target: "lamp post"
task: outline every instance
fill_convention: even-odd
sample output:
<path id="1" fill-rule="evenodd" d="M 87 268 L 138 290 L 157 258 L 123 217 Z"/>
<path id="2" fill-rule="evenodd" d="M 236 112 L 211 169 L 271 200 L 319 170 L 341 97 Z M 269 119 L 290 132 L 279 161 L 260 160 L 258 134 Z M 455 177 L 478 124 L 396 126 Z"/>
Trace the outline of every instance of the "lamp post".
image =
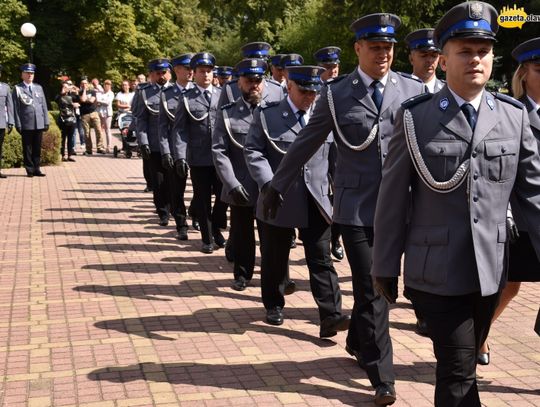
<path id="1" fill-rule="evenodd" d="M 21 33 L 24 37 L 29 39 L 29 62 L 33 64 L 33 38 L 35 37 L 37 29 L 36 28 L 32 23 L 24 23 L 21 27 L 20 32 L 21 30 Z"/>

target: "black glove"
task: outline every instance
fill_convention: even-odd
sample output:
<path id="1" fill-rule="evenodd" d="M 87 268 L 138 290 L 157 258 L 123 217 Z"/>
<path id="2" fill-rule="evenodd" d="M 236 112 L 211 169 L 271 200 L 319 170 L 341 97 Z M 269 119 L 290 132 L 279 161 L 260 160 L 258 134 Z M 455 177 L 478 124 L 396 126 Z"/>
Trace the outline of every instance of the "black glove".
<path id="1" fill-rule="evenodd" d="M 517 226 L 512 217 L 507 217 L 506 220 L 506 227 L 509 240 L 510 243 L 514 243 L 518 240 L 519 236 L 519 232 Z"/>
<path id="2" fill-rule="evenodd" d="M 241 184 L 233 189 L 229 192 L 234 203 L 238 206 L 246 206 L 249 202 L 249 194 Z"/>
<path id="3" fill-rule="evenodd" d="M 398 296 L 398 277 L 374 277 L 373 282 L 374 287 L 378 293 L 386 299 L 388 303 L 392 304 L 395 303 Z"/>
<path id="4" fill-rule="evenodd" d="M 166 170 L 171 170 L 175 167 L 173 158 L 172 158 L 171 154 L 164 154 L 161 159 L 161 163 L 163 168 Z"/>
<path id="5" fill-rule="evenodd" d="M 16 130 L 20 135 L 21 133 L 21 128 L 16 128 Z"/>
<path id="6" fill-rule="evenodd" d="M 283 198 L 279 192 L 270 185 L 270 182 L 267 182 L 262 188 L 261 192 L 263 196 L 263 212 L 264 220 L 270 219 L 274 219 L 277 213 L 278 208 L 283 204 Z"/>
<path id="7" fill-rule="evenodd" d="M 45 125 L 43 131 L 46 132 L 49 130 L 49 125 Z"/>
<path id="8" fill-rule="evenodd" d="M 9 125 L 8 126 L 8 132 L 6 133 L 10 134 L 12 131 L 14 126 L 11 124 Z"/>
<path id="9" fill-rule="evenodd" d="M 150 148 L 148 144 L 145 144 L 140 146 L 140 150 L 142 158 L 146 160 L 149 160 L 151 156 L 151 152 Z"/>
<path id="10" fill-rule="evenodd" d="M 188 174 L 189 167 L 185 159 L 179 159 L 175 161 L 175 168 L 177 175 L 181 178 L 186 178 Z"/>

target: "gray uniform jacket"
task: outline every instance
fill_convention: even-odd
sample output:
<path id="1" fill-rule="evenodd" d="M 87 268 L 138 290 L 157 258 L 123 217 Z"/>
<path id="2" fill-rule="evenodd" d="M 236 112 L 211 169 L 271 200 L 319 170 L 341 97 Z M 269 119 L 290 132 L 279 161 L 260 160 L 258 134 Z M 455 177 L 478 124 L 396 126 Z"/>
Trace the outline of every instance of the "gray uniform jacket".
<path id="1" fill-rule="evenodd" d="M 221 199 L 224 202 L 233 205 L 235 204 L 228 193 L 241 184 L 249 194 L 249 204 L 245 206 L 255 206 L 258 195 L 258 187 L 255 181 L 251 178 L 244 158 L 243 147 L 246 142 L 248 131 L 253 118 L 251 110 L 246 104 L 241 96 L 235 103 L 229 104 L 222 107 L 218 112 L 216 122 L 215 130 L 212 136 L 212 151 L 214 163 L 217 173 L 223 184 Z"/>
<path id="2" fill-rule="evenodd" d="M 213 166 L 212 151 L 211 152 L 212 140 L 212 134 L 214 129 L 221 89 L 213 86 L 210 105 L 205 96 L 200 91 L 198 87 L 194 87 L 183 94 L 182 99 L 180 99 L 175 115 L 175 120 L 173 128 L 173 156 L 175 160 L 182 159 L 186 159 L 189 165 L 194 166 Z"/>
<path id="3" fill-rule="evenodd" d="M 49 121 L 47 105 L 44 92 L 40 84 L 32 83 L 32 91 L 31 93 L 23 82 L 14 86 L 12 95 L 14 106 L 14 121 L 16 129 L 29 130 L 41 130 L 49 126 Z"/>
<path id="4" fill-rule="evenodd" d="M 317 150 L 331 131 L 337 144 L 337 156 L 335 170 L 333 174 L 334 184 L 334 205 L 333 220 L 337 223 L 360 226 L 372 226 L 381 175 L 381 165 L 387 154 L 397 110 L 403 101 L 422 92 L 425 86 L 416 80 L 404 78 L 391 70 L 384 90 L 380 118 L 372 100 L 356 69 L 352 73 L 327 82 L 322 91 L 309 122 L 296 139 L 295 143 L 290 147 L 282 164 L 276 173 L 271 185 L 283 194 L 292 185 L 297 171 Z M 378 134 L 370 145 L 362 151 L 356 151 L 348 147 L 341 136 L 350 144 L 356 146 L 365 142 L 376 123 L 380 124 Z M 331 88 L 336 119 L 333 119 L 329 106 L 328 94 Z"/>
<path id="5" fill-rule="evenodd" d="M 172 128 L 174 123 L 175 113 L 177 109 L 179 101 L 181 101 L 182 94 L 186 92 L 189 89 L 180 90 L 176 84 L 174 84 L 162 90 L 160 97 L 159 113 L 158 120 L 158 130 L 160 146 L 160 151 L 162 155 L 171 154 L 171 149 L 173 145 Z"/>
<path id="6" fill-rule="evenodd" d="M 281 101 L 286 96 L 282 86 L 272 79 L 264 78 L 264 86 L 262 96 L 262 100 L 260 104 L 263 108 L 267 104 Z M 219 107 L 235 102 L 238 98 L 242 96 L 238 84 L 238 78 L 229 82 L 224 86 L 219 102 Z"/>
<path id="7" fill-rule="evenodd" d="M 511 192 L 515 192 L 523 216 L 529 226 L 531 241 L 540 254 L 540 158 L 536 139 L 531 132 L 527 111 L 522 104 L 508 97 L 484 92 L 478 112 L 478 119 L 474 134 L 450 91 L 446 87 L 436 95 L 421 95 L 416 102 L 409 102 L 403 105 L 412 115 L 415 131 L 411 130 L 411 120 L 404 120 L 404 109 L 398 112 L 395 131 L 383 172 L 376 212 L 372 274 L 381 277 L 396 277 L 400 274 L 401 256 L 405 252 L 404 272 L 405 284 L 410 287 L 433 294 L 451 296 L 479 292 L 486 296 L 496 293 L 504 283 L 506 228 L 507 208 Z M 457 183 L 455 189 L 444 193 L 432 189 L 425 171 L 417 171 L 411 157 L 421 157 L 434 180 L 441 182 L 450 180 L 468 158 L 471 168 L 461 184 Z M 410 135 L 415 134 L 417 142 L 407 143 L 404 122 Z"/>
<path id="8" fill-rule="evenodd" d="M 245 158 L 251 175 L 258 185 L 259 190 L 268 182 L 272 180 L 275 172 L 283 158 L 288 155 L 288 150 L 295 140 L 302 129 L 287 100 L 287 99 L 255 111 L 253 121 L 250 127 L 244 150 Z M 310 160 L 303 167 L 299 165 L 293 176 L 292 185 L 283 195 L 283 203 L 274 219 L 264 221 L 270 224 L 281 227 L 294 227 L 303 228 L 308 226 L 307 193 L 311 194 L 328 223 L 331 223 L 332 209 L 328 194 L 329 190 L 328 174 L 329 170 L 329 152 L 333 141 L 327 132 L 323 143 L 318 147 Z M 262 196 L 258 197 L 256 213 L 257 218 L 264 220 L 262 208 Z M 263 129 L 261 122 L 261 114 L 264 114 L 268 128 L 268 136 L 272 139 L 271 143 Z M 274 147 L 276 146 L 283 151 L 287 151 L 285 156 Z"/>
<path id="9" fill-rule="evenodd" d="M 138 89 L 134 112 L 137 118 L 136 124 L 137 132 L 137 138 L 140 145 L 149 145 L 151 152 L 160 152 L 160 141 L 158 131 L 159 112 L 161 87 L 156 84 L 149 84 Z"/>
<path id="10" fill-rule="evenodd" d="M 14 126 L 14 112 L 13 101 L 10 88 L 7 84 L 0 82 L 0 129 L 6 129 L 10 125 Z"/>

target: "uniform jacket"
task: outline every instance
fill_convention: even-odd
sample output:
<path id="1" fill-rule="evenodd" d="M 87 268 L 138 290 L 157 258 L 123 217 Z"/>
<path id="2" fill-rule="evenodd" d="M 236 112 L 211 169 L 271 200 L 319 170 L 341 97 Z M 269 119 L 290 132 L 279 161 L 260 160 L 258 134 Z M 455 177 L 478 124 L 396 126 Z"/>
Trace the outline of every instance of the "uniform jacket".
<path id="1" fill-rule="evenodd" d="M 139 145 L 149 145 L 151 152 L 160 152 L 160 141 L 158 132 L 159 116 L 159 110 L 161 97 L 160 95 L 162 88 L 156 84 L 148 84 L 139 88 L 135 102 L 134 114 L 136 115 L 136 119 L 137 136 Z"/>
<path id="2" fill-rule="evenodd" d="M 212 143 L 212 135 L 215 123 L 221 89 L 213 86 L 210 104 L 196 85 L 195 87 L 184 93 L 183 98 L 179 102 L 175 115 L 173 131 L 173 155 L 175 160 L 182 159 L 186 159 L 189 165 L 194 166 L 213 166 L 213 162 L 211 149 Z"/>
<path id="3" fill-rule="evenodd" d="M 218 112 L 216 122 L 215 130 L 212 136 L 212 151 L 214 163 L 217 173 L 223 184 L 221 199 L 224 202 L 233 205 L 235 204 L 228 193 L 241 184 L 248 193 L 250 198 L 248 206 L 255 206 L 258 195 L 258 187 L 255 181 L 251 178 L 244 158 L 243 147 L 246 142 L 248 131 L 253 118 L 252 112 L 241 97 L 236 102 L 223 106 Z M 224 124 L 227 116 L 229 125 L 228 127 Z"/>
<path id="4" fill-rule="evenodd" d="M 179 101 L 181 101 L 182 94 L 186 92 L 189 88 L 184 89 L 181 91 L 176 83 L 162 90 L 160 97 L 158 124 L 159 126 L 158 130 L 160 143 L 160 151 L 162 155 L 171 154 L 171 150 L 173 146 L 172 128 L 174 123 L 174 116 L 178 106 Z"/>
<path id="5" fill-rule="evenodd" d="M 14 112 L 13 101 L 10 88 L 7 84 L 0 82 L 0 129 L 6 129 L 9 125 L 14 126 Z"/>
<path id="6" fill-rule="evenodd" d="M 333 175 L 334 183 L 334 199 L 333 220 L 337 223 L 360 226 L 372 226 L 381 175 L 381 165 L 387 154 L 397 110 L 403 101 L 423 91 L 424 85 L 418 81 L 403 77 L 391 71 L 385 87 L 379 120 L 375 106 L 356 69 L 352 73 L 327 82 L 322 91 L 308 124 L 297 137 L 295 142 L 290 148 L 281 166 L 275 175 L 271 185 L 283 194 L 291 185 L 300 166 L 309 159 L 332 132 L 337 145 L 337 154 L 335 171 Z M 350 144 L 359 145 L 366 140 L 375 123 L 379 123 L 379 131 L 374 141 L 364 151 L 354 151 L 345 145 L 338 132 L 329 107 L 328 92 L 329 87 L 332 92 L 336 116 L 336 121 L 340 131 Z"/>
<path id="7" fill-rule="evenodd" d="M 36 83 L 32 83 L 32 93 L 28 90 L 23 81 L 14 87 L 12 95 L 14 106 L 14 120 L 16 129 L 29 130 L 41 130 L 49 126 L 49 120 L 47 106 L 45 96 L 42 87 Z"/>
<path id="8" fill-rule="evenodd" d="M 404 127 L 403 110 L 398 111 L 395 132 L 384 167 L 376 213 L 372 274 L 376 276 L 394 277 L 399 275 L 401 254 L 405 253 L 404 271 L 405 285 L 423 291 L 439 295 L 461 295 L 481 291 L 483 297 L 496 293 L 506 281 L 503 272 L 505 267 L 506 217 L 510 193 L 514 191 L 522 213 L 530 228 L 530 236 L 536 251 L 540 253 L 540 158 L 536 139 L 531 132 L 527 110 L 518 102 L 511 98 L 484 92 L 478 112 L 478 119 L 474 134 L 450 91 L 446 88 L 434 95 L 423 95 L 416 104 L 408 107 L 412 115 L 420 154 L 435 180 L 445 181 L 451 178 L 462 163 L 470 157 L 470 176 L 454 191 L 443 193 L 430 189 L 416 171 L 407 146 Z"/>
<path id="9" fill-rule="evenodd" d="M 285 97 L 285 93 L 279 83 L 271 79 L 265 78 L 261 104 L 262 107 L 270 103 L 279 102 Z M 230 103 L 235 102 L 238 98 L 242 96 L 238 84 L 238 79 L 234 79 L 226 84 L 222 89 L 223 90 L 220 98 L 219 105 L 220 107 Z"/>
<path id="10" fill-rule="evenodd" d="M 328 196 L 329 188 L 328 174 L 329 170 L 329 152 L 333 141 L 326 131 L 325 141 L 318 146 L 311 159 L 303 167 L 299 166 L 295 169 L 291 187 L 283 195 L 283 204 L 279 209 L 275 218 L 271 220 L 264 220 L 262 208 L 262 195 L 257 200 L 256 217 L 275 226 L 304 228 L 308 226 L 308 214 L 306 209 L 308 205 L 308 193 L 312 195 L 322 214 L 330 224 L 333 210 Z M 251 175 L 258 185 L 259 190 L 268 182 L 272 180 L 275 172 L 284 156 L 273 147 L 264 132 L 261 122 L 261 112 L 265 116 L 270 138 L 283 151 L 287 151 L 296 139 L 301 129 L 297 117 L 290 108 L 288 100 L 284 98 L 281 102 L 256 110 L 252 124 L 250 128 L 244 150 L 245 158 Z"/>

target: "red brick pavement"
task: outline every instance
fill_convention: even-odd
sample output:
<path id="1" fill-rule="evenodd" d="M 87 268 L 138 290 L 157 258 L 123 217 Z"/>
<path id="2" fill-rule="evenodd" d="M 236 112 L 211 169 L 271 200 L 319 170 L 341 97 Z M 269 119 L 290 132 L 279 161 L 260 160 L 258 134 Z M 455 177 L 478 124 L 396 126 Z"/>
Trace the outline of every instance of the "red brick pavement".
<path id="1" fill-rule="evenodd" d="M 77 162 L 45 169 L 47 178 L 26 178 L 22 169 L 5 170 L 8 178 L 0 181 L 1 226 L 0 231 L 0 367 L 3 379 L 0 389 L 1 405 L 10 407 L 67 406 L 265 406 L 288 405 L 292 406 L 371 405 L 372 394 L 366 377 L 344 350 L 345 333 L 329 341 L 318 340 L 317 314 L 309 289 L 301 245 L 292 252 L 291 273 L 301 290 L 287 298 L 285 325 L 276 328 L 263 323 L 258 274 L 245 292 L 238 293 L 229 288 L 232 271 L 221 250 L 207 256 L 199 252 L 198 232 L 190 231 L 187 243 L 174 240 L 174 226 L 158 227 L 149 193 L 145 195 L 140 159 L 115 159 L 110 156 L 77 157 Z M 537 285 L 525 284 L 519 295 L 495 325 L 491 337 L 492 365 L 479 368 L 481 397 L 486 406 L 540 406 L 540 339 L 531 331 L 538 304 Z M 432 406 L 434 359 L 429 341 L 413 333 L 414 316 L 409 304 L 401 298 L 391 312 L 399 406 Z M 351 283 L 347 262 L 337 263 L 346 310 L 352 307 Z"/>

